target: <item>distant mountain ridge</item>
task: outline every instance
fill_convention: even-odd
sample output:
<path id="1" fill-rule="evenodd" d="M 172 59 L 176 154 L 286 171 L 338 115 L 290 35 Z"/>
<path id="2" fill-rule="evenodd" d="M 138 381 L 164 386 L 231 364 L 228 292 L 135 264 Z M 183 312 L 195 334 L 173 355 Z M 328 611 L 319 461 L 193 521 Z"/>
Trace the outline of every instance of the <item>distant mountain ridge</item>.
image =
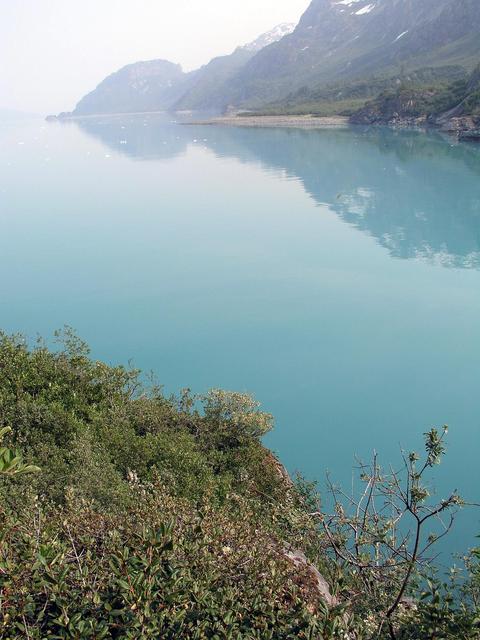
<path id="1" fill-rule="evenodd" d="M 365 100 L 376 95 L 398 77 L 408 75 L 417 78 L 420 84 L 430 78 L 440 81 L 466 77 L 480 61 L 480 0 L 312 0 L 297 26 L 281 25 L 248 45 L 238 48 L 230 55 L 216 58 L 202 68 L 185 74 L 179 66 L 163 61 L 139 63 L 124 68 L 108 78 L 78 104 L 73 115 L 112 112 L 170 110 L 192 110 L 259 109 L 273 103 L 279 106 L 294 98 L 298 102 L 323 94 L 330 87 L 332 102 L 339 100 L 344 89 L 364 83 L 364 94 L 359 97 Z"/>
<path id="2" fill-rule="evenodd" d="M 181 66 L 164 60 L 158 60 L 139 62 L 126 66 L 109 76 L 93 91 L 80 100 L 73 113 L 76 116 L 96 114 L 159 111 L 173 109 L 201 109 L 216 108 L 218 99 L 215 94 L 234 73 L 243 66 L 264 47 L 268 46 L 294 30 L 295 25 L 284 23 L 263 34 L 253 41 L 236 49 L 232 54 L 215 58 L 209 63 L 200 69 L 187 73 L 182 70 Z"/>
<path id="3" fill-rule="evenodd" d="M 187 85 L 187 79 L 180 66 L 164 60 L 153 60 L 155 61 L 139 62 L 126 66 L 109 76 L 93 91 L 84 97 L 78 104 L 74 112 L 75 115 L 88 115 L 94 113 L 116 113 L 154 111 L 159 111 L 167 109 L 181 96 Z"/>

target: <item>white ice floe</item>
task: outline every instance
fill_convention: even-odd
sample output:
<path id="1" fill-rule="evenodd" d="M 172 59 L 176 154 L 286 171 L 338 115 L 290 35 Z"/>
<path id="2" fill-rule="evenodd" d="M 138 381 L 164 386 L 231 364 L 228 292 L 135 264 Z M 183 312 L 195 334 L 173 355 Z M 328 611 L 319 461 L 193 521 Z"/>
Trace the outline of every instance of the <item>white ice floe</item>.
<path id="1" fill-rule="evenodd" d="M 355 15 L 364 15 L 369 13 L 374 9 L 376 5 L 373 3 L 367 5 L 355 12 Z"/>
<path id="2" fill-rule="evenodd" d="M 395 42 L 396 42 L 406 35 L 408 32 L 408 30 L 407 30 L 403 32 L 398 35 L 394 41 Z"/>

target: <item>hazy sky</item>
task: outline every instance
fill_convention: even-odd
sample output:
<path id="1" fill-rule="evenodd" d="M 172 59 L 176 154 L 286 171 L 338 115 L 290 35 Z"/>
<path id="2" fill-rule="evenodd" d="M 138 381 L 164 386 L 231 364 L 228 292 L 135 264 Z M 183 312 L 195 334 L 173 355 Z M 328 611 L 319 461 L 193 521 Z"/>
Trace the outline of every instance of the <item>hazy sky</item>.
<path id="1" fill-rule="evenodd" d="M 95 87 L 105 76 L 126 64 L 140 60 L 163 58 L 180 63 L 187 70 L 200 66 L 216 55 L 228 53 L 239 44 L 244 44 L 281 22 L 297 22 L 310 0 L 192 0 L 0 0 L 0 107 L 43 113 L 71 110 L 81 96 Z"/>

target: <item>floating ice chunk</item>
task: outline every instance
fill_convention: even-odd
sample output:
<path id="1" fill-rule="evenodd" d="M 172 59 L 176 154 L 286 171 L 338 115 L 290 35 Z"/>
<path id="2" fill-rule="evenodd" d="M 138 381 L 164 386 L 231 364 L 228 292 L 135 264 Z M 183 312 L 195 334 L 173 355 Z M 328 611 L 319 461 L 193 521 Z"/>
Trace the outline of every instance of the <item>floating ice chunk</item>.
<path id="1" fill-rule="evenodd" d="M 364 15 L 369 13 L 374 9 L 376 5 L 373 3 L 365 6 L 359 10 L 355 12 L 355 15 Z"/>
<path id="2" fill-rule="evenodd" d="M 408 30 L 405 31 L 399 34 L 393 42 L 396 42 L 406 35 L 408 32 Z"/>

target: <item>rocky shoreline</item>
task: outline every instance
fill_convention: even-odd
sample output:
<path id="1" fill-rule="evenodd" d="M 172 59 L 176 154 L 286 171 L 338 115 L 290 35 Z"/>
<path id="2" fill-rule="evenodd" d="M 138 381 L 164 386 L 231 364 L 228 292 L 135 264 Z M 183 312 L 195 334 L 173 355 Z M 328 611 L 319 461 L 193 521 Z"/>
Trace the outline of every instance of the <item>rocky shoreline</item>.
<path id="1" fill-rule="evenodd" d="M 459 140 L 480 142 L 480 117 L 467 116 L 455 117 L 456 116 L 444 119 L 439 118 L 432 121 L 430 125 L 448 133 L 456 135 Z"/>
<path id="2" fill-rule="evenodd" d="M 459 140 L 480 141 L 480 65 L 465 82 L 453 84 L 446 87 L 436 89 L 401 86 L 395 91 L 386 91 L 353 114 L 350 119 L 351 123 L 365 125 L 380 125 L 398 127 L 433 128 L 457 136 Z"/>
<path id="3" fill-rule="evenodd" d="M 351 125 L 376 126 L 384 126 L 393 128 L 436 129 L 455 136 L 461 141 L 480 141 L 480 117 L 466 116 L 441 119 L 430 118 L 426 116 L 416 117 L 407 117 L 395 112 L 387 116 L 361 113 L 351 117 L 341 116 L 317 117 L 313 115 L 299 116 L 267 116 L 263 115 L 255 116 L 227 116 L 208 119 L 179 123 L 183 125 L 208 125 L 255 128 L 298 128 L 305 129 L 346 128 Z"/>
<path id="4" fill-rule="evenodd" d="M 411 129 L 434 130 L 440 131 L 455 136 L 460 140 L 467 141 L 480 141 L 480 118 L 466 117 L 453 118 L 440 121 L 426 116 L 418 117 L 403 117 L 397 114 L 388 119 L 377 118 L 370 121 L 355 119 L 351 119 L 350 123 L 354 125 L 373 126 L 384 126 L 397 129 Z"/>

